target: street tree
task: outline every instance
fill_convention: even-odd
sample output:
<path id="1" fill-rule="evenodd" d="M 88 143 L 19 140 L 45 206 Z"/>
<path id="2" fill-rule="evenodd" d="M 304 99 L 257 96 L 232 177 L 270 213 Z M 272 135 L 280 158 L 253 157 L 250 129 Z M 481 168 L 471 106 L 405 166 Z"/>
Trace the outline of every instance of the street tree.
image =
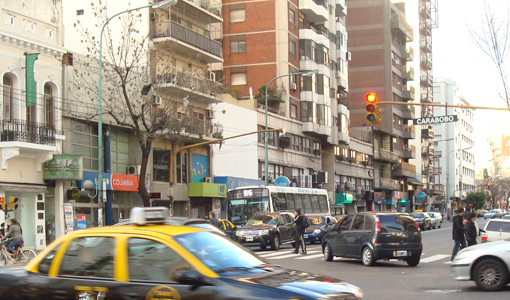
<path id="1" fill-rule="evenodd" d="M 488 186 L 488 190 L 490 191 L 491 207 L 494 208 L 501 208 L 502 206 L 501 200 L 506 194 L 510 189 L 510 177 L 504 177 L 494 176 L 489 178 L 487 182 Z"/>
<path id="2" fill-rule="evenodd" d="M 503 10 L 499 7 L 495 10 L 488 1 L 484 0 L 483 3 L 484 9 L 482 13 L 482 17 L 481 24 L 468 24 L 468 29 L 473 41 L 481 51 L 489 57 L 494 64 L 503 86 L 503 95 L 500 91 L 500 96 L 505 102 L 508 107 L 510 107 L 510 93 L 508 79 L 508 74 L 506 66 L 506 62 L 510 49 L 510 21 L 510 10 L 507 8 Z"/>
<path id="3" fill-rule="evenodd" d="M 108 19 L 106 5 L 102 0 L 90 3 L 96 20 L 95 29 L 87 28 L 78 21 L 74 25 L 81 37 L 81 41 L 86 48 L 86 54 L 83 58 L 77 57 L 70 82 L 70 90 L 75 92 L 74 98 L 89 99 L 91 102 L 84 101 L 86 107 L 78 107 L 74 113 L 75 117 L 95 120 L 99 117 L 103 118 L 103 122 L 126 129 L 138 142 L 141 154 L 138 188 L 145 207 L 150 206 L 150 192 L 146 176 L 153 143 L 157 140 L 163 140 L 172 143 L 190 141 L 190 130 L 185 130 L 191 126 L 193 121 L 188 112 L 193 91 L 183 98 L 178 88 L 185 85 L 189 90 L 190 84 L 183 72 L 178 72 L 172 66 L 173 44 L 169 42 L 159 43 L 157 50 L 151 42 L 149 34 L 141 32 L 139 28 L 146 28 L 142 12 L 137 10 L 122 15 L 110 22 L 105 29 L 103 40 L 102 107 L 102 116 L 97 115 L 99 38 L 92 33 L 101 27 Z M 159 87 L 169 84 L 176 86 L 170 93 L 167 88 L 164 93 Z M 189 65 L 197 58 L 189 57 Z M 114 28 L 111 22 L 117 22 Z"/>
<path id="4" fill-rule="evenodd" d="M 471 207 L 475 210 L 477 210 L 483 208 L 485 204 L 487 196 L 486 193 L 482 192 L 472 192 L 468 193 L 464 201 L 462 201 Z"/>

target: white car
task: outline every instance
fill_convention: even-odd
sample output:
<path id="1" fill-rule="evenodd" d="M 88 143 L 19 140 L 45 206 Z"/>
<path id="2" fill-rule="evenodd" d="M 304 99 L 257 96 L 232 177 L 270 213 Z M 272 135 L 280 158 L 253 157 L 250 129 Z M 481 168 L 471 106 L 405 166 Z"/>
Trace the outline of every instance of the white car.
<path id="1" fill-rule="evenodd" d="M 490 219 L 487 223 L 484 229 L 486 231 L 482 235 L 481 239 L 482 243 L 498 241 L 510 239 L 510 220 L 502 219 Z"/>
<path id="2" fill-rule="evenodd" d="M 460 251 L 455 257 L 451 265 L 454 275 L 455 280 L 466 281 L 475 281 L 476 285 L 482 290 L 487 291 L 495 291 L 503 289 L 506 285 L 510 283 L 508 270 L 510 269 L 510 241 L 501 241 L 497 242 L 476 245 L 468 247 Z"/>

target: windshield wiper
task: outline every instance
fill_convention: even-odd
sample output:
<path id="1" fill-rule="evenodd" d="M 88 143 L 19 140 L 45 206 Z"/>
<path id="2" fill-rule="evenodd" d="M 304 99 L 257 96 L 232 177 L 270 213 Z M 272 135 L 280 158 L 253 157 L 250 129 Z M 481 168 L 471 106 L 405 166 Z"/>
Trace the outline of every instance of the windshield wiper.
<path id="1" fill-rule="evenodd" d="M 235 272 L 248 271 L 254 268 L 246 267 L 227 267 L 229 268 L 224 268 L 216 270 L 214 271 L 218 273 Z"/>

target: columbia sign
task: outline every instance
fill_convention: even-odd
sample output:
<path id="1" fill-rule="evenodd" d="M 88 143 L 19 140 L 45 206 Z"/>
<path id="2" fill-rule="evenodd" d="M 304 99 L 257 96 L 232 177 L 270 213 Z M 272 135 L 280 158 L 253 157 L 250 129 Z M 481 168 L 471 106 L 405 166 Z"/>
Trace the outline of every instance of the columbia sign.
<path id="1" fill-rule="evenodd" d="M 423 125 L 434 124 L 443 123 L 454 122 L 458 121 L 458 116 L 456 115 L 448 115 L 446 116 L 424 117 L 423 118 L 413 119 L 413 124 L 416 125 Z"/>

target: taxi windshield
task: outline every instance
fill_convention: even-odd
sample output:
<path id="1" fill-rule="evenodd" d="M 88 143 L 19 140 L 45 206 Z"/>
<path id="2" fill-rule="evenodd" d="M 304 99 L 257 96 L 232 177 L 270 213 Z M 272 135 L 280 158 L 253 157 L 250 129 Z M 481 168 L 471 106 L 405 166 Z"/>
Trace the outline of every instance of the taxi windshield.
<path id="1" fill-rule="evenodd" d="M 264 262 L 259 259 L 238 245 L 221 236 L 208 231 L 202 231 L 176 236 L 175 239 L 177 242 L 190 252 L 202 262 L 214 271 L 218 273 L 226 273 L 235 270 L 256 270 L 264 266 Z"/>
<path id="2" fill-rule="evenodd" d="M 277 219 L 277 215 L 275 214 L 256 214 L 252 216 L 252 218 L 245 224 L 249 226 L 252 225 L 259 225 L 263 224 L 272 225 L 276 224 Z"/>

